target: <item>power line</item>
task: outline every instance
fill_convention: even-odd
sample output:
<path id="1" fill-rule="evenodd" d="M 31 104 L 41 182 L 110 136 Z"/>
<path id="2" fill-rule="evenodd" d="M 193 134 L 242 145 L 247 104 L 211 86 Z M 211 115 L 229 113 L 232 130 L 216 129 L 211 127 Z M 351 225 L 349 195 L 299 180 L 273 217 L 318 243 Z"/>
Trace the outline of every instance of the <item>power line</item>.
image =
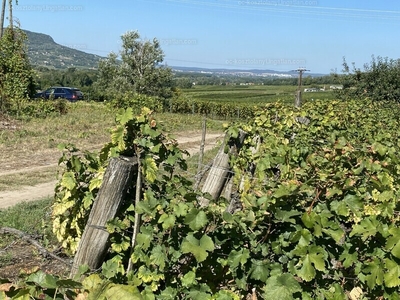
<path id="1" fill-rule="evenodd" d="M 243 12 L 257 12 L 258 14 L 264 12 L 270 12 L 290 14 L 296 17 L 300 14 L 303 15 L 318 16 L 331 18 L 346 17 L 353 22 L 355 18 L 368 19 L 374 19 L 389 20 L 396 21 L 400 20 L 400 11 L 396 10 L 367 9 L 359 8 L 327 7 L 317 5 L 318 2 L 310 0 L 311 5 L 302 5 L 290 4 L 290 2 L 299 3 L 303 1 L 291 1 L 269 0 L 254 0 L 232 1 L 233 2 L 219 0 L 213 1 L 185 0 L 167 0 L 162 3 L 168 2 L 183 6 L 192 7 L 199 7 L 215 9 L 224 9 L 225 12 L 228 9 Z M 150 1 L 146 0 L 145 2 L 159 3 L 159 1 Z M 312 5 L 313 2 L 317 3 Z"/>

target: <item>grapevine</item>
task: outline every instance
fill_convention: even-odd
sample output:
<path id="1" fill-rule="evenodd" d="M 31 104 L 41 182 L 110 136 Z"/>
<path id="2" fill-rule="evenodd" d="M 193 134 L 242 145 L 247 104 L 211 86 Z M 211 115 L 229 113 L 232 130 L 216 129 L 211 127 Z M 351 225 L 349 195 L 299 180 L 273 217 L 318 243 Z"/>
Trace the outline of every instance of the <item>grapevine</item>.
<path id="1" fill-rule="evenodd" d="M 238 138 L 238 131 L 245 131 L 247 136 L 237 154 L 231 156 L 230 163 L 242 209 L 232 214 L 227 212 L 228 202 L 223 198 L 212 201 L 208 207 L 199 207 L 197 200 L 201 194 L 193 190 L 192 183 L 177 172 L 180 168 L 186 169 L 183 154 L 176 144 L 165 137 L 148 110 L 135 118 L 130 110 L 122 110 L 117 117 L 117 127 L 113 130 L 111 141 L 98 156 L 89 155 L 79 163 L 75 155 L 62 157 L 67 169 L 60 182 L 58 192 L 61 196 L 54 207 L 75 200 L 73 205 L 54 217 L 64 221 L 58 222 L 61 241 L 69 237 L 79 239 L 80 227 L 73 227 L 85 222 L 84 218 L 90 210 L 90 202 L 82 200 L 90 192 L 94 198 L 108 158 L 112 156 L 139 153 L 143 180 L 140 203 L 127 202 L 119 216 L 108 223 L 107 229 L 112 235 L 109 255 L 100 273 L 87 276 L 80 288 L 99 298 L 116 299 L 128 299 L 133 295 L 140 299 L 244 299 L 251 294 L 263 299 L 348 299 L 357 292 L 357 299 L 397 299 L 400 291 L 400 208 L 398 202 L 400 190 L 399 145 L 398 139 L 399 111 L 398 105 L 363 101 L 316 101 L 307 103 L 300 109 L 275 103 L 258 110 L 253 119 L 227 128 L 231 142 Z M 142 216 L 134 248 L 130 249 L 135 214 Z M 127 270 L 129 259 L 133 267 Z M 62 229 L 61 224 L 71 224 Z"/>

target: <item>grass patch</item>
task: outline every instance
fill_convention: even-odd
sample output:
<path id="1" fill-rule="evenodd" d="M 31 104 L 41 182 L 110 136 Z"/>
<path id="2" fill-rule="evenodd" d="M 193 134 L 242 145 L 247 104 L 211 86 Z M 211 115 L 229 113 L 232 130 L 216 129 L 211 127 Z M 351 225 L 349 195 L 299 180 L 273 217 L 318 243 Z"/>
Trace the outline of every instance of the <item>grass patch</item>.
<path id="1" fill-rule="evenodd" d="M 43 165 L 56 162 L 58 161 L 53 157 L 60 157 L 62 153 L 57 149 L 57 145 L 61 143 L 74 143 L 78 148 L 85 149 L 91 149 L 98 144 L 102 145 L 109 141 L 109 128 L 113 127 L 115 114 L 108 109 L 103 104 L 95 103 L 68 103 L 69 110 L 68 114 L 56 117 L 51 117 L 44 119 L 34 119 L 17 122 L 16 128 L 11 130 L 0 130 L 0 165 L 0 170 L 11 170 L 34 165 Z"/>
<path id="2" fill-rule="evenodd" d="M 195 183 L 196 179 L 196 176 L 199 171 L 199 163 L 200 165 L 199 158 L 200 155 L 201 154 L 197 153 L 187 158 L 186 162 L 187 162 L 188 169 L 184 173 L 185 177 L 194 183 Z M 204 152 L 203 159 L 200 166 L 202 170 L 207 167 L 207 165 L 211 163 L 214 159 L 221 145 L 217 145 L 212 149 Z M 208 172 L 207 171 L 203 177 L 201 182 L 204 182 Z M 201 188 L 202 184 L 200 184 Z"/>
<path id="3" fill-rule="evenodd" d="M 56 238 L 52 232 L 51 213 L 51 209 L 52 199 L 49 198 L 37 201 L 22 203 L 6 209 L 0 209 L 0 227 L 8 227 L 17 229 L 31 236 L 43 246 L 47 248 L 55 248 L 58 244 Z M 20 238 L 10 234 L 3 234 L 0 240 L 0 276 L 6 278 L 12 273 L 18 273 L 20 268 L 29 268 L 29 264 L 33 264 L 36 259 L 38 266 L 43 262 L 43 258 L 37 256 L 37 251 L 26 242 L 22 241 Z"/>
<path id="4" fill-rule="evenodd" d="M 5 168 L 11 162 L 20 162 L 29 168 L 29 162 L 42 160 L 49 156 L 57 154 L 59 158 L 61 154 L 57 147 L 61 143 L 71 143 L 81 150 L 87 150 L 100 149 L 102 146 L 110 141 L 110 130 L 115 124 L 115 115 L 117 114 L 102 103 L 93 103 L 77 102 L 79 103 L 68 103 L 68 113 L 65 115 L 43 119 L 33 119 L 26 121 L 21 121 L 17 122 L 16 129 L 10 130 L 0 130 L 0 166 L 0 170 L 17 169 L 15 168 Z M 184 115 L 165 113 L 158 113 L 154 116 L 165 125 L 166 130 L 174 132 L 201 130 L 202 116 L 196 115 Z M 222 121 L 214 120 L 208 120 L 208 129 L 216 131 L 222 129 Z"/>
<path id="5" fill-rule="evenodd" d="M 52 234 L 49 225 L 51 222 L 51 207 L 52 199 L 49 198 L 38 201 L 31 202 L 21 203 L 9 208 L 5 209 L 0 209 L 0 227 L 11 227 L 33 235 L 46 235 Z"/>

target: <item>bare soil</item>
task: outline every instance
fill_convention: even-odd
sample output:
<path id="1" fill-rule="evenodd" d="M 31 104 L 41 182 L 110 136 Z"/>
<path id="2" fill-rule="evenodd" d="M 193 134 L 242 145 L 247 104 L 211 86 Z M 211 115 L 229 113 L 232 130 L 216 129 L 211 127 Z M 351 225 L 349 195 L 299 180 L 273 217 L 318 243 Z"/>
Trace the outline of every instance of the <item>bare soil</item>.
<path id="1" fill-rule="evenodd" d="M 30 243 L 16 238 L 13 242 L 9 244 L 3 249 L 0 248 L 0 278 L 6 278 L 15 282 L 22 276 L 26 275 L 40 269 L 51 274 L 62 276 L 68 275 L 69 271 L 69 266 L 61 263 L 49 257 L 43 257 Z M 30 154 L 26 157 L 20 157 L 12 161 L 7 161 L 7 165 L 0 166 L 0 176 L 4 176 L 19 173 L 35 173 L 39 176 L 42 169 L 52 166 L 56 167 L 61 154 L 59 150 L 46 150 L 45 152 Z M 33 201 L 53 196 L 56 180 L 33 186 L 21 186 L 16 190 L 8 190 L 0 192 L 0 210 L 22 202 Z M 177 139 L 182 148 L 186 150 L 191 154 L 194 154 L 200 150 L 201 133 L 197 132 L 177 134 Z M 218 141 L 222 141 L 223 135 L 219 134 L 206 134 L 205 150 L 211 149 L 217 145 Z M 0 126 L 12 131 L 14 125 L 5 120 L 1 120 Z M 9 259 L 4 260 L 5 253 L 9 253 Z"/>

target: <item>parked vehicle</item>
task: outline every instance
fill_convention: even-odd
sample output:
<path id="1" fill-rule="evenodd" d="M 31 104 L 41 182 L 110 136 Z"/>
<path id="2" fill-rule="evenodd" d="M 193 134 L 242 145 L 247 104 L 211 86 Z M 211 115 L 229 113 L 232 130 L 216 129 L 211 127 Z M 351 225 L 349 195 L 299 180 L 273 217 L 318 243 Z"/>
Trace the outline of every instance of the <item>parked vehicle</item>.
<path id="1" fill-rule="evenodd" d="M 83 94 L 79 89 L 71 87 L 52 87 L 42 92 L 35 95 L 35 98 L 53 99 L 57 99 L 62 98 L 67 100 L 71 102 L 75 102 L 79 100 L 83 100 L 84 98 Z"/>

